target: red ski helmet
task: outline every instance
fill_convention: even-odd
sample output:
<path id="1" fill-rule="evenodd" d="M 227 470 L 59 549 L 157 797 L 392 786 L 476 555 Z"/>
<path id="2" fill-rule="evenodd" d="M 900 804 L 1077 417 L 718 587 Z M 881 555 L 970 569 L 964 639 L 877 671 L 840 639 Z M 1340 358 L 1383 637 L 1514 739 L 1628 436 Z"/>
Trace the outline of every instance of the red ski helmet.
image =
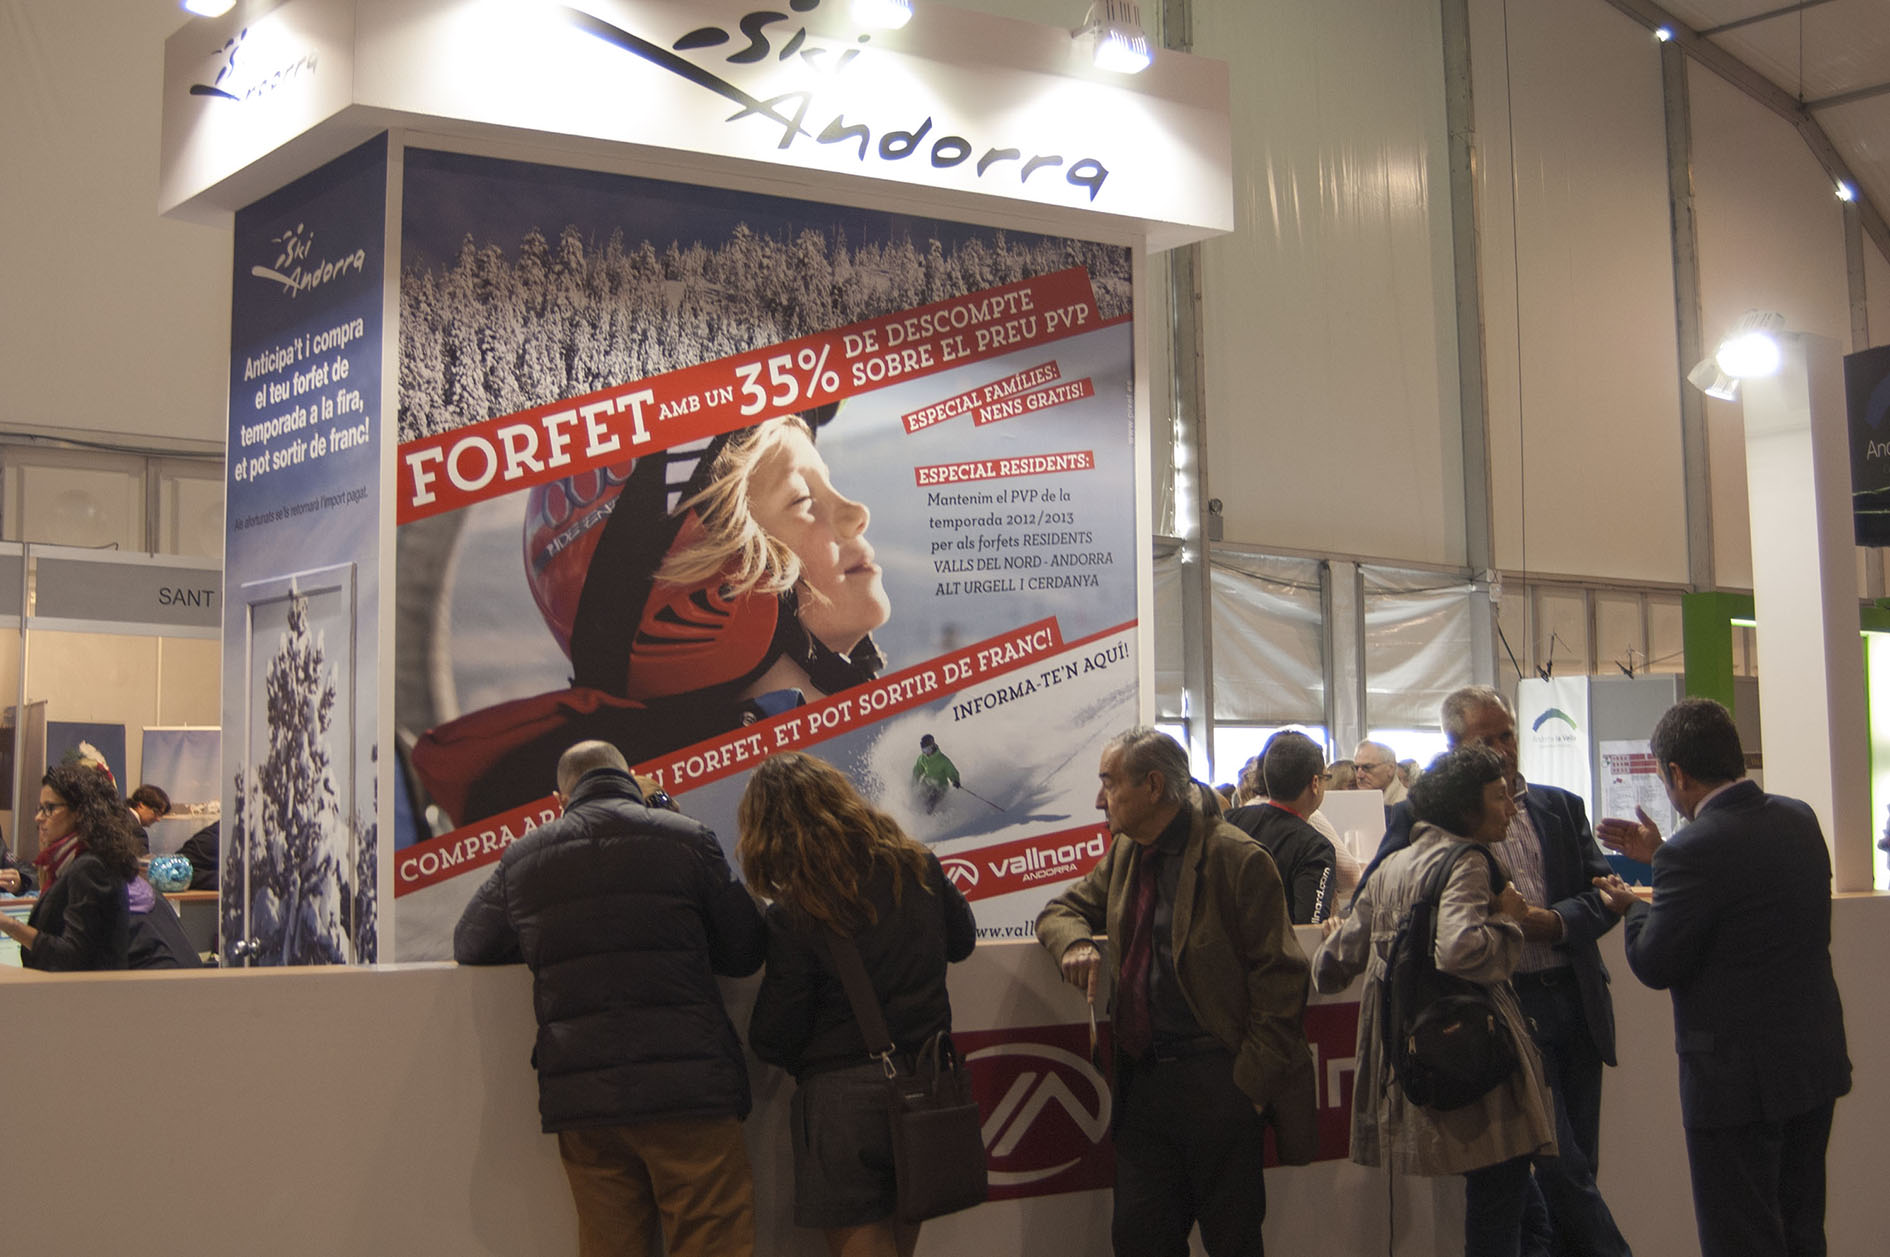
<path id="1" fill-rule="evenodd" d="M 708 486 L 720 452 L 754 429 L 745 429 L 531 488 L 527 497 L 523 537 L 525 570 L 537 607 L 574 669 L 573 684 L 639 700 L 667 698 L 745 682 L 762 673 L 785 649 L 799 656 L 832 690 L 840 681 L 825 665 L 826 654 L 799 626 L 794 595 L 754 592 L 730 597 L 719 574 L 686 585 L 658 580 L 655 575 L 667 555 L 699 537 L 703 526 L 695 513 L 678 508 Z M 870 645 L 859 654 L 864 680 L 877 673 L 880 658 Z M 828 421 L 837 407 L 829 404 L 801 417 L 813 431 Z"/>
<path id="2" fill-rule="evenodd" d="M 603 533 L 602 526 L 613 512 L 635 462 L 628 462 L 608 467 L 591 469 L 567 478 L 533 487 L 527 495 L 524 531 L 524 559 L 528 582 L 539 611 L 562 651 L 569 657 L 571 632 L 590 563 Z"/>

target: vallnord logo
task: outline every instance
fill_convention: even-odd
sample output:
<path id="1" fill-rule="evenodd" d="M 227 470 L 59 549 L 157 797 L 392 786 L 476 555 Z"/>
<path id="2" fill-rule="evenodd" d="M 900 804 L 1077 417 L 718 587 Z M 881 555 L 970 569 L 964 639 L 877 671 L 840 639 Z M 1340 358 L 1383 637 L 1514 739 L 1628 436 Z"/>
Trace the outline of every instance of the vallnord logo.
<path id="1" fill-rule="evenodd" d="M 1012 1041 L 975 1048 L 965 1053 L 988 1115 L 981 1129 L 989 1163 L 988 1179 L 993 1188 L 1022 1188 L 1045 1183 L 1090 1161 L 1090 1171 L 1057 1190 L 1076 1190 L 1107 1185 L 1113 1179 L 1112 1158 L 1098 1158 L 1109 1131 L 1111 1099 L 1106 1081 L 1083 1055 L 1042 1041 Z M 957 1034 L 959 1041 L 982 1039 L 985 1035 Z M 995 1103 L 988 1103 L 987 1091 L 998 1094 Z"/>
<path id="2" fill-rule="evenodd" d="M 568 4 L 562 11 L 577 28 L 740 106 L 725 122 L 761 119 L 779 128 L 778 150 L 786 150 L 804 136 L 820 145 L 857 144 L 857 159 L 863 164 L 873 152 L 884 163 L 903 161 L 920 150 L 937 121 L 932 117 L 896 119 L 910 129 L 886 130 L 880 118 L 868 123 L 836 111 L 816 134 L 805 125 L 817 97 L 813 90 L 799 90 L 760 100 L 714 69 L 683 55 L 728 45 L 736 38 L 720 26 L 692 29 L 666 47 Z M 796 59 L 811 72 L 836 77 L 863 52 L 861 47 L 839 49 L 799 24 L 789 33 L 768 28 L 794 21 L 786 12 L 759 10 L 744 15 L 736 25 L 745 43 L 719 59 L 724 67 L 757 65 L 773 57 L 778 63 Z M 1068 163 L 1062 154 L 1035 153 L 1027 157 L 1020 148 L 993 144 L 985 147 L 974 165 L 977 179 L 1016 172 L 1022 184 L 1040 171 L 1063 168 L 1066 183 L 1087 189 L 1089 201 L 1095 201 L 1110 173 L 1096 157 L 1084 157 Z M 926 151 L 934 169 L 955 169 L 970 160 L 979 147 L 962 135 L 941 133 Z M 821 0 L 788 0 L 794 13 L 807 13 L 819 8 Z M 871 37 L 862 33 L 855 42 L 866 45 Z M 785 36 L 778 49 L 773 38 Z"/>
<path id="3" fill-rule="evenodd" d="M 253 265 L 250 272 L 253 276 L 279 284 L 291 299 L 302 292 L 349 273 L 364 273 L 366 257 L 365 250 L 359 248 L 337 260 L 326 259 L 316 262 L 310 260 L 315 233 L 306 231 L 305 223 L 299 223 L 269 242 L 280 247 L 272 266 Z"/>
<path id="4" fill-rule="evenodd" d="M 962 891 L 976 886 L 981 875 L 976 864 L 971 861 L 956 857 L 948 857 L 941 860 L 942 869 L 948 878 Z"/>
<path id="5" fill-rule="evenodd" d="M 190 95 L 241 103 L 272 93 L 294 78 L 316 72 L 318 58 L 312 50 L 285 65 L 249 76 L 246 69 L 239 69 L 239 59 L 250 33 L 246 26 L 210 55 L 219 66 L 211 83 L 193 83 L 187 91 Z"/>

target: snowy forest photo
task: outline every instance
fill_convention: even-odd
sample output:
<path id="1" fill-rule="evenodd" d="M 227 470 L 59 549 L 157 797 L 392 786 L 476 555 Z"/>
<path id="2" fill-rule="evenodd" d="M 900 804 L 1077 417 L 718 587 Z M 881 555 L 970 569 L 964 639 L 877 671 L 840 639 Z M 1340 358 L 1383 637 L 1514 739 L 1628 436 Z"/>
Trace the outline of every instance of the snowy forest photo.
<path id="1" fill-rule="evenodd" d="M 399 438 L 402 442 L 786 340 L 1075 266 L 1087 269 L 1104 320 L 1130 312 L 1130 254 L 1120 247 L 1032 235 L 976 237 L 948 246 L 938 235 L 851 246 L 843 229 L 802 229 L 787 240 L 759 234 L 739 222 L 723 244 L 630 242 L 620 227 L 600 243 L 574 224 L 561 227 L 554 246 L 538 227 L 530 229 L 512 252 L 467 236 L 451 263 L 404 267 L 401 286 Z"/>
<path id="2" fill-rule="evenodd" d="M 287 623 L 267 667 L 263 698 L 267 719 L 267 757 L 254 769 L 236 765 L 234 808 L 224 846 L 223 937 L 248 940 L 247 959 L 261 964 L 326 964 L 376 960 L 376 824 L 373 814 L 354 820 L 336 783 L 335 735 L 337 683 L 321 634 L 311 627 L 308 598 L 297 594 L 288 600 Z"/>

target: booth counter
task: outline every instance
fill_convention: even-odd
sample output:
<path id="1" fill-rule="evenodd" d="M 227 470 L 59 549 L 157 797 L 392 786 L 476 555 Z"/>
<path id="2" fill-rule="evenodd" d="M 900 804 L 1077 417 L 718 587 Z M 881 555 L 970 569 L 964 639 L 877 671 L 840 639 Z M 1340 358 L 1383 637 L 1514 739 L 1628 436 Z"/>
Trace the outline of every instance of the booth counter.
<path id="1" fill-rule="evenodd" d="M 3 1179 L 20 1190 L 6 1222 L 11 1249 L 23 1253 L 135 1251 L 210 1254 L 553 1254 L 575 1250 L 575 1221 L 553 1140 L 538 1132 L 528 972 L 521 967 L 410 966 L 62 976 L 6 971 L 0 985 L 9 1086 Z M 1032 942 L 985 943 L 951 974 L 955 1016 L 979 1077 L 998 1201 L 925 1227 L 921 1253 L 1073 1257 L 1108 1252 L 1108 1192 L 1059 1189 L 1107 1166 L 1085 1132 L 1107 1120 L 1087 1071 L 1085 1007 Z M 1614 980 L 1622 1066 L 1607 1073 L 1602 1187 L 1636 1251 L 1680 1257 L 1696 1253 L 1667 999 L 1631 979 L 1617 930 L 1602 942 Z M 1879 1251 L 1877 1133 L 1890 1124 L 1889 1001 L 1875 970 L 1890 935 L 1890 896 L 1843 896 L 1834 904 L 1834 944 L 1857 1086 L 1838 1107 L 1830 1158 L 1830 1252 L 1840 1255 Z M 1269 1247 L 1298 1257 L 1385 1252 L 1411 1257 L 1460 1252 L 1461 1180 L 1395 1178 L 1336 1159 L 1267 1173 Z M 757 1181 L 761 1254 L 822 1253 L 819 1236 L 790 1226 L 791 1172 L 785 1130 L 791 1079 L 754 1062 L 755 1111 L 747 1126 Z M 1344 1123 L 1332 1091 L 1350 1101 L 1349 1060 L 1321 1055 L 1323 1119 Z M 726 988 L 739 1027 L 756 986 L 753 978 Z M 1312 1017 L 1343 1020 L 1351 1005 L 1320 1000 Z"/>

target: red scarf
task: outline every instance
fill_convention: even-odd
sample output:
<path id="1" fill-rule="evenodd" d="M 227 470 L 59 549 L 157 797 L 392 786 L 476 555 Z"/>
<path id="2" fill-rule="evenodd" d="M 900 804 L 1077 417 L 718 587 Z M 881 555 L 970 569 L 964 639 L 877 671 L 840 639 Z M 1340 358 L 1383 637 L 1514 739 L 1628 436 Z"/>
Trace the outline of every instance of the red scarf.
<path id="1" fill-rule="evenodd" d="M 78 855 L 86 849 L 77 831 L 73 831 L 44 848 L 35 859 L 34 863 L 41 871 L 41 894 L 50 891 L 58 878 Z"/>

